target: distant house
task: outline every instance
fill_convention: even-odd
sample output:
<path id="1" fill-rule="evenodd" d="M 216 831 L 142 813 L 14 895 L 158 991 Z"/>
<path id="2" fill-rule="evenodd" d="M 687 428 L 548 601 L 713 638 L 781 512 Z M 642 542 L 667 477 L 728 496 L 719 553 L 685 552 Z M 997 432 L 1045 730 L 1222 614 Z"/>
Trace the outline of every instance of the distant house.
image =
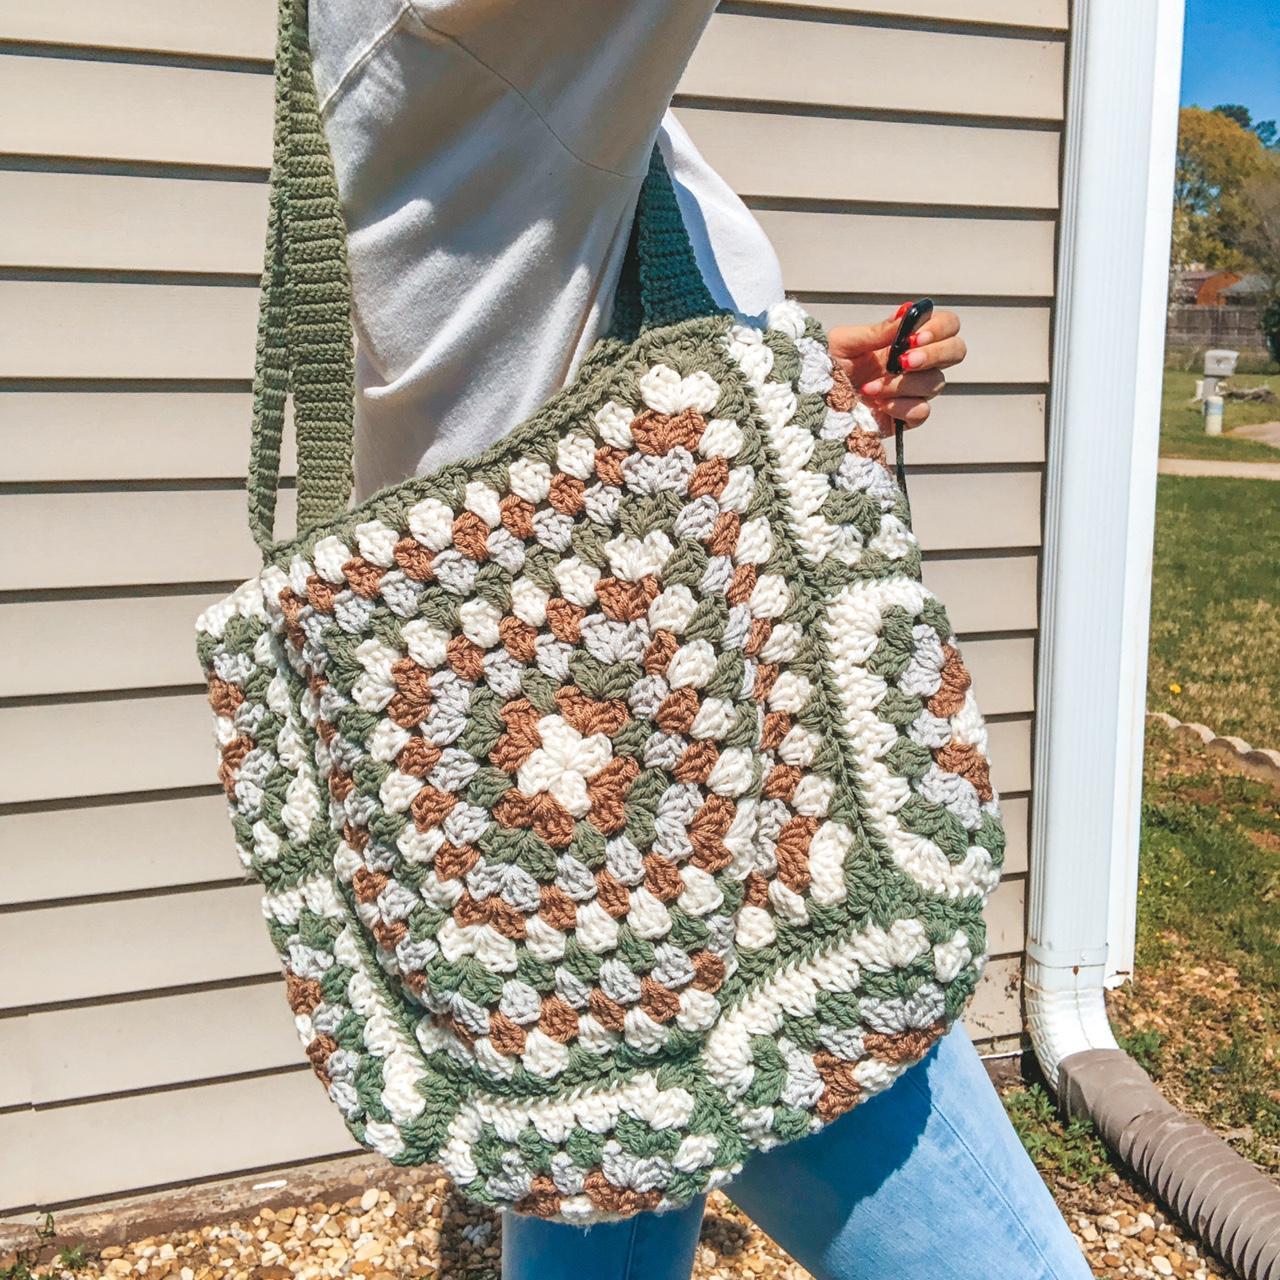
<path id="1" fill-rule="evenodd" d="M 1193 267 L 1176 273 L 1170 295 L 1166 329 L 1166 343 L 1169 348 L 1192 353 L 1214 347 L 1225 347 L 1265 358 L 1267 350 L 1260 319 L 1270 291 L 1265 278 L 1260 275 Z"/>
<path id="2" fill-rule="evenodd" d="M 1219 306 L 1224 304 L 1226 292 L 1242 279 L 1238 273 L 1204 268 L 1196 268 L 1179 272 L 1174 288 L 1172 301 L 1179 305 Z"/>
<path id="3" fill-rule="evenodd" d="M 1260 274 L 1253 273 L 1240 277 L 1236 277 L 1233 283 L 1221 290 L 1220 304 L 1231 305 L 1260 306 L 1264 303 L 1271 291 L 1270 286 L 1266 278 Z"/>

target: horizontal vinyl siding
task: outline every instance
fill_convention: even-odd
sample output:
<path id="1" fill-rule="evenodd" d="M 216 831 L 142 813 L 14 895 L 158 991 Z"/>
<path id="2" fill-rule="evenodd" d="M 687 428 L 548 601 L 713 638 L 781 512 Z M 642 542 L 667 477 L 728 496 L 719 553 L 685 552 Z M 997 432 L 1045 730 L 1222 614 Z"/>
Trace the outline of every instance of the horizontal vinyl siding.
<path id="1" fill-rule="evenodd" d="M 269 57 L 274 43 L 274 9 L 260 0 L 220 0 L 216 7 L 203 0 L 113 0 L 109 5 L 97 0 L 8 0 L 1 40 L 252 59 Z M 751 7 L 758 13 L 798 6 L 841 16 L 874 20 L 881 15 L 970 24 L 990 24 L 1065 32 L 1068 0 L 803 0 L 763 0 Z"/>
<path id="2" fill-rule="evenodd" d="M 870 0 L 761 0 L 756 8 L 771 7 L 783 10 L 789 6 L 833 11 L 853 17 L 899 16 L 917 20 L 938 19 L 951 22 L 977 25 L 994 24 L 1012 27 L 1040 28 L 1051 31 L 1066 31 L 1068 24 L 1068 0 Z"/>
<path id="3" fill-rule="evenodd" d="M 218 592 L 142 594 L 125 588 L 126 594 L 80 599 L 58 594 L 51 599 L 0 604 L 0 651 L 30 654 L 29 661 L 0 670 L 0 698 L 42 694 L 77 694 L 173 687 L 191 683 L 191 619 L 220 596 Z M 1019 596 L 1035 565 L 1033 556 L 928 562 L 925 578 L 943 598 L 957 601 L 949 616 L 963 632 L 995 632 L 1031 629 L 1035 624 L 1033 602 Z M 1016 680 L 1004 680 L 1000 669 L 1014 652 L 1024 667 L 1031 662 L 1030 637 L 997 637 L 970 640 L 965 657 L 976 670 L 990 664 L 990 674 L 977 676 L 992 693 L 986 709 L 993 710 L 992 700 L 1003 698 L 1005 711 L 1026 706 L 1025 671 L 1020 669 Z"/>
<path id="4" fill-rule="evenodd" d="M 250 398 L 248 392 L 125 392 L 50 390 L 11 392 L 0 399 L 0 483 L 152 480 L 237 479 L 243 472 L 249 444 Z M 957 375 L 949 395 L 934 408 L 934 430 L 914 434 L 909 451 L 913 463 L 1037 463 L 1043 461 L 1045 397 L 1041 391 L 998 392 L 976 385 L 984 370 L 993 377 L 1022 372 L 1027 383 L 1043 381 L 1041 344 L 1047 343 L 1047 312 L 962 308 L 967 335 L 973 344 L 973 383 Z M 811 304 L 811 311 L 855 318 L 881 309 L 853 304 Z M 283 474 L 293 475 L 292 440 L 286 437 Z"/>
<path id="5" fill-rule="evenodd" d="M 202 582 L 243 576 L 252 571 L 253 546 L 247 530 L 231 538 L 227 532 L 245 521 L 244 494 L 229 488 L 204 491 L 172 490 L 61 492 L 11 495 L 0 512 L 0 538 L 13 538 L 9 545 L 38 547 L 43 554 L 0 562 L 0 590 L 176 582 L 186 574 Z M 909 482 L 916 507 L 912 521 L 925 551 L 1034 546 L 1039 541 L 1039 478 L 1035 469 L 1012 469 L 963 475 L 934 471 L 913 476 Z M 281 494 L 280 519 L 287 520 L 292 495 Z"/>
<path id="6" fill-rule="evenodd" d="M 193 616 L 257 566 L 244 521 L 243 477 L 270 137 L 273 7 L 268 0 L 12 0 L 0 17 L 0 345 L 0 534 L 19 553 L 0 564 L 0 651 L 17 656 L 0 671 L 0 958 L 9 979 L 0 1000 L 0 1149 L 26 1151 L 23 1161 L 0 1161 L 0 1210 L 64 1204 L 345 1152 L 351 1141 L 300 1056 L 253 888 L 243 883 L 226 821 L 192 643 Z M 877 319 L 902 298 L 925 291 L 960 312 L 971 353 L 927 429 L 908 438 L 912 500 L 929 584 L 948 604 L 989 718 L 995 780 L 1006 796 L 1009 874 L 988 909 L 994 957 L 967 1020 L 974 1035 L 998 1047 L 1017 1037 L 1029 818 L 1038 559 L 1066 0 L 764 0 L 723 6 L 683 78 L 675 109 L 705 154 L 749 203 L 778 248 L 789 288 L 826 324 Z"/>

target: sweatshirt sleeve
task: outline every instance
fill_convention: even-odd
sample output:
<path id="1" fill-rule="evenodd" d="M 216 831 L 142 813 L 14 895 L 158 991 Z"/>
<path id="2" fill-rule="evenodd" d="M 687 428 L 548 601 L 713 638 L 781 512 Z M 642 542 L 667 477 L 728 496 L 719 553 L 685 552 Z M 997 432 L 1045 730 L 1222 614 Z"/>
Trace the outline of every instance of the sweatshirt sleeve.
<path id="1" fill-rule="evenodd" d="M 714 7 L 713 0 L 311 0 L 311 38 L 318 92 L 345 213 L 357 335 L 356 497 L 482 449 L 523 421 L 568 380 L 606 322 L 650 148 L 686 63 Z"/>
<path id="2" fill-rule="evenodd" d="M 715 7 L 715 0 L 377 0 L 312 0 L 312 26 L 322 107 L 381 45 L 404 35 L 436 49 L 438 81 L 421 85 L 438 100 L 440 134 L 451 132 L 458 120 L 447 91 L 459 76 L 497 96 L 508 93 L 519 99 L 555 141 L 585 164 L 624 175 L 642 176 L 647 166 L 649 146 L 695 46 Z"/>

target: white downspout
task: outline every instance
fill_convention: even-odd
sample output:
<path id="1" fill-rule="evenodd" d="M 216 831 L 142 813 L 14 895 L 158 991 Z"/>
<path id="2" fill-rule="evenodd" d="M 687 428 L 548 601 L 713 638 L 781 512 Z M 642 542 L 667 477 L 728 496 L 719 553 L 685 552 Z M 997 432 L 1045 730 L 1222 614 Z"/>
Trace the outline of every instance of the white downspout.
<path id="1" fill-rule="evenodd" d="M 1131 965 L 1136 888 L 1151 550 L 1183 0 L 1075 0 L 1070 63 L 1046 503 L 1025 1003 L 1035 1053 L 1067 1114 L 1088 1116 L 1108 1145 L 1244 1280 L 1280 1280 L 1280 1189 L 1207 1127 L 1169 1105 L 1139 1066 L 1118 1048 L 1105 1011 L 1104 984 Z"/>
<path id="2" fill-rule="evenodd" d="M 1132 975 L 1136 934 L 1139 836 L 1140 832 L 1152 576 L 1152 536 L 1155 522 L 1156 480 L 1159 453 L 1172 214 L 1172 193 L 1178 132 L 1184 5 L 1162 4 L 1156 16 L 1147 176 L 1146 229 L 1142 244 L 1144 293 L 1138 310 L 1136 379 L 1131 447 L 1130 511 L 1126 543 L 1126 575 L 1117 735 L 1117 793 L 1108 930 L 1107 986 L 1118 986 Z"/>
<path id="3" fill-rule="evenodd" d="M 1071 32 L 1045 514 L 1026 991 L 1027 1024 L 1040 1065 L 1055 1086 L 1062 1058 L 1083 1050 L 1117 1047 L 1104 1010 L 1103 986 L 1114 970 L 1131 966 L 1143 734 L 1150 569 L 1183 0 L 1075 0 Z"/>

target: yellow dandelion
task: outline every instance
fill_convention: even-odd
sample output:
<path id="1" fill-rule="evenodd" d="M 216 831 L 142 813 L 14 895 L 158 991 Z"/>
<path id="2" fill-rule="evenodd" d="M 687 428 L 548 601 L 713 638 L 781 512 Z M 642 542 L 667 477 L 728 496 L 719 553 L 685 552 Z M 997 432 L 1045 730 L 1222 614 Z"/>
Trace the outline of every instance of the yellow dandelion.
<path id="1" fill-rule="evenodd" d="M 1169 686 L 1169 691 L 1175 695 L 1181 694 L 1182 688 L 1180 684 L 1176 683 L 1171 683 Z"/>

